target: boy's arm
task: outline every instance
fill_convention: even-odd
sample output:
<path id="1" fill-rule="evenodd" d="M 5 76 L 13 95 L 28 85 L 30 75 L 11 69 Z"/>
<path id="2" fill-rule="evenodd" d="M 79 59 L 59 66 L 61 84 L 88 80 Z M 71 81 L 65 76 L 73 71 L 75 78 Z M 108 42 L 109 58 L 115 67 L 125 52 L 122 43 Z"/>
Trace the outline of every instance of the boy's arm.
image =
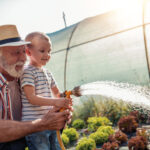
<path id="1" fill-rule="evenodd" d="M 66 120 L 70 119 L 70 112 L 68 111 L 60 112 L 56 112 L 59 110 L 54 110 L 49 111 L 43 118 L 32 121 L 24 122 L 15 121 L 11 120 L 0 120 L 0 142 L 6 142 L 18 139 L 32 133 L 41 131 L 46 130 L 59 130 L 64 127 Z"/>
<path id="2" fill-rule="evenodd" d="M 71 98 L 70 100 L 65 98 L 46 98 L 35 94 L 35 90 L 34 86 L 29 85 L 25 85 L 23 88 L 25 94 L 30 103 L 34 105 L 43 106 L 53 106 L 62 107 L 69 108 L 70 103 L 72 103 Z"/>
<path id="3" fill-rule="evenodd" d="M 49 98 L 42 97 L 38 95 L 35 94 L 35 87 L 30 85 L 25 85 L 23 88 L 25 94 L 30 103 L 34 105 L 43 106 L 48 106 L 49 105 L 54 106 L 54 100 Z"/>
<path id="4" fill-rule="evenodd" d="M 58 88 L 56 87 L 58 86 L 54 86 L 51 88 L 52 94 L 53 92 L 54 97 L 58 97 L 59 98 L 60 97 L 60 93 Z"/>

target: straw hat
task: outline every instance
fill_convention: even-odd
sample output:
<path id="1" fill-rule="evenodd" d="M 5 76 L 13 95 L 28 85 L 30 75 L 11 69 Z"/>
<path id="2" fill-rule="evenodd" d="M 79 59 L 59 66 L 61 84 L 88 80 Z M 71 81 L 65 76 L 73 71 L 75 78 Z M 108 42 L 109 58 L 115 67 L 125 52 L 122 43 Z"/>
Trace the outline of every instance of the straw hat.
<path id="1" fill-rule="evenodd" d="M 0 26 L 0 47 L 11 46 L 18 46 L 30 44 L 30 42 L 23 41 L 20 36 L 15 25 L 4 25 Z"/>

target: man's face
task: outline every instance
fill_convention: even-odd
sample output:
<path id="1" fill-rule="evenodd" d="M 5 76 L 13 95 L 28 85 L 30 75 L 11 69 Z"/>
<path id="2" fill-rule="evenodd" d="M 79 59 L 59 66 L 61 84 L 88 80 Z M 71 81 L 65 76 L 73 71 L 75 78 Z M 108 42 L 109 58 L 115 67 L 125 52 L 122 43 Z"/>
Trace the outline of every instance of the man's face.
<path id="1" fill-rule="evenodd" d="M 1 48 L 2 54 L 1 52 L 0 59 L 0 67 L 7 72 L 10 76 L 15 77 L 20 77 L 20 76 L 22 73 L 23 66 L 26 60 L 25 50 L 25 46 L 8 46 L 10 47 L 5 47 Z"/>

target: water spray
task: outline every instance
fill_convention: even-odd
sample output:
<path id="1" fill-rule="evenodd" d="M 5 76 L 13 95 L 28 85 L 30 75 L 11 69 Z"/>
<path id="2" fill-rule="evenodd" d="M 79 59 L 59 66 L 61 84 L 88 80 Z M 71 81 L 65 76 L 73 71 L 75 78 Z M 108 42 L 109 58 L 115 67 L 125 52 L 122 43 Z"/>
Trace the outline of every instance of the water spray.
<path id="1" fill-rule="evenodd" d="M 90 83 L 79 86 L 76 87 L 69 91 L 65 91 L 63 96 L 67 98 L 70 98 L 71 95 L 78 97 L 85 95 L 100 95 L 109 98 L 116 100 L 114 101 L 122 100 L 125 102 L 135 106 L 140 106 L 144 108 L 145 109 L 150 110 L 150 89 L 147 87 L 145 87 L 133 85 L 126 83 L 119 83 L 108 81 L 99 81 L 91 83 Z M 57 137 L 62 150 L 65 150 L 62 140 L 60 136 L 60 132 L 58 130 L 57 132 Z M 64 109 L 59 110 L 62 111 L 64 111 Z"/>

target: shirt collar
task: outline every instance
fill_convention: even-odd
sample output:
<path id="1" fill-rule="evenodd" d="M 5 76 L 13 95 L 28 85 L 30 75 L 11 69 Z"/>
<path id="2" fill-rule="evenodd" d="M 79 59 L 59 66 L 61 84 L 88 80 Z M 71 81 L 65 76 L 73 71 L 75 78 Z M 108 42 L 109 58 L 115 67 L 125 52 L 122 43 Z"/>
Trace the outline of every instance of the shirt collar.
<path id="1" fill-rule="evenodd" d="M 8 83 L 4 76 L 0 73 L 0 88 L 4 86 L 5 84 L 9 84 Z"/>

